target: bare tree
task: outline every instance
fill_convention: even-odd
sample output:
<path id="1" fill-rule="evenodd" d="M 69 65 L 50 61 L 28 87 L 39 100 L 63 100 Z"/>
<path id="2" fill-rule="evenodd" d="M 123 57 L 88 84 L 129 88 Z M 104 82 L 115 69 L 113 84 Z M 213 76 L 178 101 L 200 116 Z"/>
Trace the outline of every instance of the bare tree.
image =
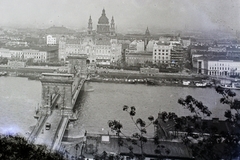
<path id="1" fill-rule="evenodd" d="M 132 157 L 137 157 L 133 150 L 133 145 L 138 147 L 140 148 L 141 154 L 140 159 L 144 159 L 145 155 L 144 150 L 144 145 L 148 140 L 146 136 L 147 130 L 146 130 L 150 125 L 154 124 L 154 118 L 153 116 L 149 116 L 148 118 L 149 122 L 147 124 L 143 119 L 139 118 L 138 117 L 135 121 L 134 117 L 136 114 L 136 109 L 134 106 L 130 107 L 129 107 L 126 105 L 123 106 L 123 111 L 127 112 L 129 115 L 131 120 L 136 127 L 137 128 L 137 132 L 133 133 L 131 137 L 128 136 L 123 133 L 122 130 L 123 126 L 119 121 L 115 120 L 109 120 L 108 123 L 109 127 L 110 127 L 112 132 L 115 132 L 118 137 L 118 140 L 119 146 L 124 146 L 128 148 L 130 152 L 129 151 L 129 156 Z M 129 145 L 129 143 L 132 144 L 132 145 Z M 159 153 L 160 152 L 156 153 L 159 154 Z"/>

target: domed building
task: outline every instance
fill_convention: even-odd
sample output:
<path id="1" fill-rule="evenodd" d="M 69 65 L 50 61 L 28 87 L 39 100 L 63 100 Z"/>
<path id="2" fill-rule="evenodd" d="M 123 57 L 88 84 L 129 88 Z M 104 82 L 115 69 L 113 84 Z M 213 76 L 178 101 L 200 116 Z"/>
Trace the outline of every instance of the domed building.
<path id="1" fill-rule="evenodd" d="M 59 52 L 58 54 L 59 60 L 63 60 L 65 61 L 67 60 L 67 56 L 73 54 L 86 54 L 88 57 L 87 61 L 91 64 L 107 65 L 114 64 L 118 63 L 121 59 L 122 51 L 122 44 L 118 43 L 117 37 L 115 33 L 115 25 L 113 17 L 109 20 L 106 15 L 105 10 L 103 8 L 102 13 L 98 21 L 96 32 L 93 28 L 93 21 L 91 16 L 90 15 L 88 23 L 87 32 L 83 34 L 82 34 L 80 38 L 76 37 L 72 38 L 73 37 L 64 37 L 60 38 L 59 43 Z"/>
<path id="2" fill-rule="evenodd" d="M 102 14 L 98 21 L 97 28 L 97 33 L 100 34 L 109 35 L 114 36 L 115 34 L 115 26 L 114 19 L 112 16 L 111 22 L 109 25 L 109 20 L 106 15 L 105 10 L 104 8 L 102 11 Z M 92 34 L 92 20 L 90 16 L 88 26 L 88 34 Z"/>

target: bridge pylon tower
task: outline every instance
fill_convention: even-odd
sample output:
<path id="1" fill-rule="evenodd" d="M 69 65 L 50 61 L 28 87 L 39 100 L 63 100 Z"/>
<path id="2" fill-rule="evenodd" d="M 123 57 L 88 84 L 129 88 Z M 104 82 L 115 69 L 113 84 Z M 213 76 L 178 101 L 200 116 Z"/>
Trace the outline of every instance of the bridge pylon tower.
<path id="1" fill-rule="evenodd" d="M 62 115 L 66 114 L 71 116 L 73 107 L 72 100 L 72 93 L 74 80 L 74 76 L 73 74 L 69 74 L 49 73 L 43 73 L 41 78 L 40 78 L 42 85 L 42 96 L 41 115 L 47 115 L 51 114 L 51 111 L 55 109 L 56 110 L 60 110 Z"/>
<path id="2" fill-rule="evenodd" d="M 59 114 L 64 115 L 74 116 L 73 115 L 73 108 L 77 99 L 79 93 L 83 86 L 84 81 L 87 77 L 87 65 L 86 63 L 87 59 L 87 55 L 83 54 L 79 54 L 75 55 L 70 55 L 67 57 L 69 62 L 68 67 L 68 73 L 42 73 L 42 78 L 41 76 L 40 80 L 42 84 L 42 98 L 41 105 L 40 109 L 35 117 L 39 117 L 42 115 L 50 115 L 52 112 L 52 110 L 60 110 Z"/>
<path id="3" fill-rule="evenodd" d="M 73 75 L 78 76 L 82 78 L 86 78 L 87 74 L 87 62 L 86 64 L 87 58 L 88 58 L 86 54 L 72 54 L 67 57 L 69 62 L 68 69 L 68 73 L 71 74 L 75 74 Z"/>

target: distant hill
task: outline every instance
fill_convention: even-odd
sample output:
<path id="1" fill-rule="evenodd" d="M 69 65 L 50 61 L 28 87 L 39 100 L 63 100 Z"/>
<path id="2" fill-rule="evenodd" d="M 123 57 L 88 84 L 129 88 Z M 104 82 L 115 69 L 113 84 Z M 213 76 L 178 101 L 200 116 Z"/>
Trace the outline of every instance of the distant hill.
<path id="1" fill-rule="evenodd" d="M 53 26 L 45 30 L 46 34 L 71 34 L 75 33 L 75 31 L 67 28 L 63 26 Z"/>

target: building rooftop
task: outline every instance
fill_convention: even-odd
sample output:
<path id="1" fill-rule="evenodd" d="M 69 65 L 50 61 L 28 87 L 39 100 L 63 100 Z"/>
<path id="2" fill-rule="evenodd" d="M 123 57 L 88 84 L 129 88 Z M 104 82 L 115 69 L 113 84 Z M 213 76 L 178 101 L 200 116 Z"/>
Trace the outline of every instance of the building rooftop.
<path id="1" fill-rule="evenodd" d="M 102 14 L 98 21 L 98 24 L 107 24 L 108 26 L 109 22 L 109 21 L 107 17 L 106 16 L 105 9 L 103 9 L 102 12 Z"/>
<path id="2" fill-rule="evenodd" d="M 200 55 L 213 56 L 227 56 L 227 52 L 220 52 L 206 51 L 198 51 L 194 53 L 191 54 L 194 55 Z"/>
<path id="3" fill-rule="evenodd" d="M 147 56 L 151 56 L 152 58 L 152 52 L 140 51 L 136 52 L 131 52 L 125 55 L 128 56 L 143 56 L 143 55 Z"/>
<path id="4" fill-rule="evenodd" d="M 132 142 L 125 139 L 121 139 L 123 140 L 123 146 L 119 146 L 119 139 L 115 136 L 103 135 L 93 136 L 87 135 L 87 144 L 89 145 L 93 145 L 93 147 L 96 147 L 97 154 L 102 154 L 104 151 L 108 153 L 124 155 L 126 156 L 129 155 L 129 150 L 127 146 L 131 146 L 133 147 L 132 152 L 136 155 L 141 155 L 141 151 L 140 147 L 136 145 L 132 145 Z M 193 159 L 193 157 L 184 144 L 179 142 L 165 141 L 160 142 L 160 145 L 156 145 L 152 139 L 149 139 L 143 146 L 143 150 L 146 157 L 151 157 L 155 158 L 160 156 L 159 154 L 155 153 L 155 150 L 158 149 L 161 151 L 161 156 L 171 159 Z M 109 137 L 107 141 L 103 142 L 101 137 Z"/>
<path id="5" fill-rule="evenodd" d="M 21 46 L 16 47 L 10 46 L 5 47 L 0 49 L 13 50 L 19 51 L 28 50 L 33 50 L 44 51 L 51 52 L 49 51 L 54 51 L 58 50 L 58 46 L 45 46 L 39 47 L 41 46 L 26 47 L 19 47 Z"/>
<path id="6" fill-rule="evenodd" d="M 66 44 L 80 44 L 80 40 L 78 39 L 67 39 L 66 42 Z"/>
<path id="7" fill-rule="evenodd" d="M 204 123 L 202 124 L 205 125 L 207 129 L 203 132 L 206 133 L 210 133 L 211 131 L 212 130 L 208 130 L 214 128 L 216 132 L 217 135 L 217 133 L 221 133 L 223 132 L 228 133 L 232 132 L 240 134 L 240 127 L 238 126 L 233 126 L 231 122 L 220 120 L 218 118 L 206 119 L 202 119 L 200 117 L 198 121 L 197 119 L 194 123 L 193 119 L 186 119 L 186 124 L 187 124 L 194 130 L 191 132 L 200 133 L 203 131 L 199 128 L 198 128 L 200 123 Z M 161 114 L 159 114 L 158 121 L 161 126 L 166 129 L 167 132 L 171 131 L 175 131 L 174 125 L 176 124 L 173 119 L 166 122 L 162 121 L 161 118 Z M 183 129 L 182 128 L 181 132 L 187 132 L 187 130 Z M 166 127 L 169 126 L 171 127 Z"/>
<path id="8" fill-rule="evenodd" d="M 160 41 L 155 44 L 160 45 L 164 45 L 169 46 L 170 44 L 170 43 L 162 41 Z"/>
<path id="9" fill-rule="evenodd" d="M 227 61 L 240 62 L 240 57 L 211 57 L 213 58 L 209 58 L 208 61 Z"/>
<path id="10" fill-rule="evenodd" d="M 209 46 L 203 46 L 199 45 L 195 46 L 193 45 L 191 49 L 194 50 L 192 49 L 203 50 L 208 50 Z"/>

